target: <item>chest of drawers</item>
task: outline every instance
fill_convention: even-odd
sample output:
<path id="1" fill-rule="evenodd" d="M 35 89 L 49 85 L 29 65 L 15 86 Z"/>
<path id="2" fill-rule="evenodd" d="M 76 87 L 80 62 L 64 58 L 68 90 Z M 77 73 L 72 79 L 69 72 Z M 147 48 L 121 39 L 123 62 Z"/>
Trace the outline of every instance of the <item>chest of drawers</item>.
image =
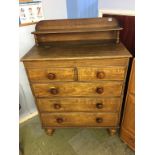
<path id="1" fill-rule="evenodd" d="M 126 74 L 128 67 L 128 62 L 131 55 L 123 45 L 122 43 L 110 43 L 106 44 L 100 43 L 91 43 L 71 44 L 67 45 L 65 41 L 65 46 L 57 43 L 50 46 L 39 46 L 35 45 L 22 59 L 24 63 L 32 91 L 35 98 L 36 104 L 39 114 L 42 126 L 45 130 L 47 134 L 51 135 L 56 128 L 77 127 L 105 127 L 110 130 L 111 134 L 115 133 L 117 127 L 119 127 L 121 108 L 124 88 L 125 84 Z"/>

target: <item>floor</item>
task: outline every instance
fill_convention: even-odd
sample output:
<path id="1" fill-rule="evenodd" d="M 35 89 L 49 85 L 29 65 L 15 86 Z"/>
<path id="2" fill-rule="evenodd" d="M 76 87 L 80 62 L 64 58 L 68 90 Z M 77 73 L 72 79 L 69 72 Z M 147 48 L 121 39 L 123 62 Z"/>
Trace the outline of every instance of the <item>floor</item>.
<path id="1" fill-rule="evenodd" d="M 71 129 L 57 129 L 53 135 L 54 136 L 47 136 L 42 128 L 41 128 L 38 116 L 37 116 L 21 124 L 20 125 L 20 147 L 23 153 L 23 155 L 134 155 L 134 152 L 128 148 L 128 146 L 121 141 L 118 135 L 112 136 L 109 135 L 106 129 L 87 129 L 85 128 L 81 129 L 77 128 Z"/>

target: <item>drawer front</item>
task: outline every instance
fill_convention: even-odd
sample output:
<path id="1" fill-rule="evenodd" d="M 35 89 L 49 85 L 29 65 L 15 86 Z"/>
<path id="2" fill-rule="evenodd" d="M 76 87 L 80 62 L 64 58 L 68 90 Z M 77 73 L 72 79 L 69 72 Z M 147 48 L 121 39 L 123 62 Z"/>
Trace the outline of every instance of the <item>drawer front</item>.
<path id="1" fill-rule="evenodd" d="M 35 82 L 45 82 L 60 81 L 73 81 L 75 79 L 74 68 L 49 68 L 45 69 L 41 68 L 43 69 L 28 69 L 28 73 L 30 80 L 30 81 Z"/>
<path id="2" fill-rule="evenodd" d="M 74 82 L 70 82 L 66 83 L 61 82 L 59 83 L 38 84 L 32 84 L 32 87 L 34 91 L 35 96 L 38 97 L 45 97 L 62 96 L 96 96 L 100 97 L 105 96 L 119 96 L 121 95 L 122 87 L 123 82 L 98 82 L 92 83 Z"/>
<path id="3" fill-rule="evenodd" d="M 51 127 L 49 126 L 56 127 L 70 127 L 74 126 L 81 127 L 86 126 L 84 127 L 103 126 L 116 126 L 117 124 L 118 118 L 118 114 L 116 113 L 88 113 L 80 112 L 74 113 L 70 112 L 72 113 L 41 113 L 42 126 L 43 125 L 45 127 Z"/>
<path id="4" fill-rule="evenodd" d="M 119 98 L 62 98 L 60 99 L 37 99 L 37 103 L 38 105 L 39 111 L 44 112 L 65 112 L 69 111 L 74 112 L 72 111 L 83 112 L 81 111 L 90 112 L 88 111 L 98 112 L 102 111 L 103 112 L 117 112 L 119 111 L 121 99 Z"/>
<path id="5" fill-rule="evenodd" d="M 118 66 L 120 67 L 82 67 L 78 68 L 78 77 L 79 81 L 95 80 L 123 80 L 125 76 L 125 67 L 124 67 Z"/>

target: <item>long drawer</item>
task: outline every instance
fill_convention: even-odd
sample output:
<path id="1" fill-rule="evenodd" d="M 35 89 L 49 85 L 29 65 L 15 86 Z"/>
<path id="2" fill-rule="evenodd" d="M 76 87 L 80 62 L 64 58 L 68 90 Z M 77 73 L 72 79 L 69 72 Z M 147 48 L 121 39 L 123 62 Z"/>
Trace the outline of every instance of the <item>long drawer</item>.
<path id="1" fill-rule="evenodd" d="M 68 112 L 66 111 L 73 112 L 75 111 L 80 112 L 80 111 L 87 112 L 117 112 L 119 111 L 121 99 L 119 98 L 60 98 L 56 99 L 50 98 L 51 99 L 44 98 L 46 99 L 42 98 L 41 99 L 37 99 L 37 104 L 40 112 Z"/>
<path id="2" fill-rule="evenodd" d="M 97 82 L 93 83 L 77 82 L 71 82 L 63 83 L 65 82 L 53 83 L 40 83 L 32 84 L 32 87 L 34 91 L 35 96 L 38 97 L 43 97 L 62 96 L 101 96 L 99 97 L 106 96 L 120 96 L 122 91 L 122 87 L 123 83 L 118 81 L 116 82 L 108 81 L 110 82 Z"/>
<path id="3" fill-rule="evenodd" d="M 90 113 L 78 112 L 76 113 L 41 113 L 42 125 L 45 127 L 51 127 L 49 126 L 56 127 L 72 127 L 70 126 L 79 127 L 93 127 L 97 126 L 104 127 L 104 126 L 108 127 L 112 126 L 116 126 L 118 122 L 118 114 L 116 113 Z"/>

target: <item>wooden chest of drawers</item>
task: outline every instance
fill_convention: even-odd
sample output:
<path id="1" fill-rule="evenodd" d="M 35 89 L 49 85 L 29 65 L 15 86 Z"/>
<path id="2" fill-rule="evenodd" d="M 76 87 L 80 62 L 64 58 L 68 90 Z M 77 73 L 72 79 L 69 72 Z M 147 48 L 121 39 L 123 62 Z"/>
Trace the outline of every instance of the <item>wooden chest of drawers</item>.
<path id="1" fill-rule="evenodd" d="M 40 118 L 43 126 L 43 128 L 47 129 L 48 133 L 52 132 L 52 129 L 60 127 L 107 127 L 113 129 L 119 126 L 120 114 L 121 107 L 123 94 L 123 91 L 126 74 L 128 67 L 128 60 L 130 56 L 128 52 L 121 43 L 116 45 L 115 44 L 107 45 L 90 45 L 93 51 L 94 47 L 97 53 L 93 53 L 83 46 L 85 48 L 85 52 L 78 57 L 75 57 L 75 53 L 78 53 L 78 47 L 72 47 L 74 51 L 68 52 L 68 56 L 65 56 L 62 54 L 57 57 L 53 58 L 52 55 L 56 55 L 56 52 L 66 49 L 66 51 L 68 47 L 61 47 L 55 51 L 51 46 L 42 56 L 42 50 L 47 50 L 36 46 L 31 49 L 31 50 L 23 59 L 24 63 L 33 93 L 36 99 L 36 103 L 40 114 Z M 109 49 L 109 54 L 112 54 L 105 57 L 104 48 Z M 101 47 L 103 50 L 98 57 L 98 52 Z M 115 46 L 114 51 L 110 50 L 112 46 Z"/>
<path id="2" fill-rule="evenodd" d="M 38 109 L 42 126 L 49 135 L 53 132 L 54 129 L 62 127 L 104 127 L 109 128 L 112 134 L 114 133 L 116 128 L 119 127 L 121 107 L 126 76 L 126 74 L 128 67 L 128 62 L 131 55 L 123 45 L 122 43 L 117 44 L 113 43 L 103 44 L 104 43 L 86 44 L 74 44 L 66 45 L 57 43 L 56 45 L 48 46 L 35 46 L 21 59 L 24 63 L 30 83 L 31 88 L 36 100 L 36 104 Z"/>

